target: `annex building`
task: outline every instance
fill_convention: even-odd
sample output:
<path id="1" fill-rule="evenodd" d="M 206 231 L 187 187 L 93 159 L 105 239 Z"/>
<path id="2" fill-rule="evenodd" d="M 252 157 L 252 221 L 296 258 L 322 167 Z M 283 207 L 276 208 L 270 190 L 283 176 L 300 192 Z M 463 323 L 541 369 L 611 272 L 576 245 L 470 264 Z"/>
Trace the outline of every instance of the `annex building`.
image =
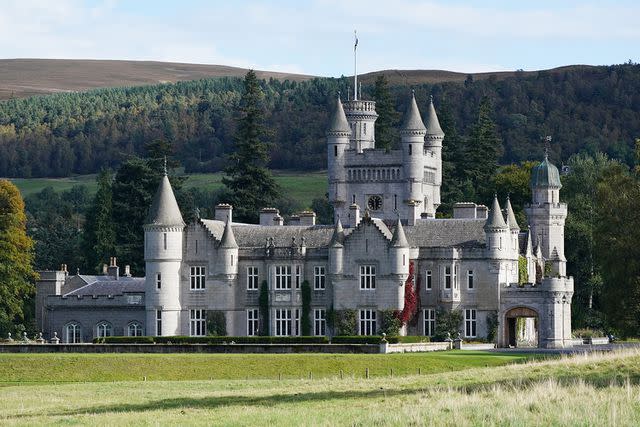
<path id="1" fill-rule="evenodd" d="M 533 199 L 526 209 L 530 229 L 521 231 L 508 198 L 501 204 L 496 196 L 490 208 L 468 202 L 455 204 L 453 218 L 439 219 L 435 215 L 441 200 L 443 135 L 432 100 L 426 103 L 424 121 L 413 95 L 400 130 L 400 149 L 387 151 L 375 148 L 375 102 L 363 100 L 336 101 L 327 132 L 328 179 L 329 199 L 335 210 L 334 225 L 316 225 L 314 212 L 302 212 L 285 223 L 276 208 L 262 208 L 259 225 L 234 222 L 232 205 L 216 205 L 215 218 L 184 222 L 166 174 L 159 185 L 144 228 L 146 278 L 133 278 L 126 271 L 121 275 L 114 257 L 101 275 L 70 275 L 66 270 L 42 272 L 37 287 L 37 321 L 46 338 L 56 333 L 65 342 L 88 342 L 95 337 L 113 335 L 207 335 L 207 315 L 215 312 L 231 336 L 263 334 L 286 336 L 302 334 L 302 287 L 306 280 L 311 288 L 309 319 L 313 335 L 333 335 L 327 314 L 348 310 L 355 314 L 353 334 L 370 335 L 378 334 L 384 312 L 404 309 L 406 284 L 415 286 L 420 299 L 415 321 L 403 326 L 400 334 L 432 336 L 441 314 L 460 309 L 463 316 L 461 335 L 469 339 L 484 339 L 497 321 L 496 340 L 498 346 L 516 345 L 518 319 L 525 319 L 532 345 L 551 348 L 571 346 L 571 304 L 574 279 L 567 277 L 564 253 L 564 225 L 568 207 L 560 201 L 560 173 L 546 158 L 534 168 L 531 182 Z M 268 316 L 260 306 L 261 286 L 268 293 Z"/>

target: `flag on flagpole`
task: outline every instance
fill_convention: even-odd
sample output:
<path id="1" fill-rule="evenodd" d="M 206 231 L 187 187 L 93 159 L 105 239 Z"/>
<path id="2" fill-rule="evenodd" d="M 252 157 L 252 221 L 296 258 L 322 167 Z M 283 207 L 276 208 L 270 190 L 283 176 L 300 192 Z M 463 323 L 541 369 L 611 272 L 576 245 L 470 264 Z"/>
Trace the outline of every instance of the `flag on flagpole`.
<path id="1" fill-rule="evenodd" d="M 354 50 L 355 51 L 358 45 L 358 40 L 356 31 L 354 29 L 354 35 L 355 39 Z"/>

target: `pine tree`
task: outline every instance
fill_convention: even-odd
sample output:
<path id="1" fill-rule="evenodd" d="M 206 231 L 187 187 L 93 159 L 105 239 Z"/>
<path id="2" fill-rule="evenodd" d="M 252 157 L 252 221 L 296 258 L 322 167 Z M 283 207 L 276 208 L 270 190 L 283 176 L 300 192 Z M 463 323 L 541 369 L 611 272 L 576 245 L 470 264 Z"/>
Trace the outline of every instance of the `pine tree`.
<path id="1" fill-rule="evenodd" d="M 442 155 L 443 180 L 442 185 L 442 204 L 438 210 L 445 215 L 450 215 L 452 212 L 452 207 L 454 203 L 466 200 L 474 200 L 474 195 L 465 193 L 466 186 L 463 185 L 465 181 L 464 162 L 464 142 L 462 137 L 458 133 L 456 124 L 452 109 L 448 102 L 443 101 L 438 111 L 439 122 L 445 135 L 443 140 Z"/>
<path id="2" fill-rule="evenodd" d="M 116 255 L 115 249 L 116 243 L 113 215 L 113 194 L 112 183 L 113 177 L 111 172 L 107 170 L 103 170 L 97 177 L 98 189 L 91 206 L 86 215 L 86 225 L 84 235 L 84 245 L 87 267 L 88 269 L 99 272 L 101 264 L 106 262 L 109 257 Z"/>
<path id="3" fill-rule="evenodd" d="M 393 148 L 393 143 L 397 135 L 396 126 L 399 119 L 399 114 L 396 109 L 388 87 L 388 81 L 383 74 L 376 79 L 374 89 L 373 97 L 376 104 L 376 111 L 379 116 L 376 121 L 375 125 L 376 139 L 376 148 L 386 149 L 387 151 Z"/>
<path id="4" fill-rule="evenodd" d="M 14 332 L 18 330 L 24 330 L 29 319 L 25 319 L 25 307 L 32 302 L 36 274 L 33 270 L 33 241 L 26 235 L 26 218 L 23 200 L 17 187 L 7 180 L 0 180 L 0 334 L 5 337 L 7 332 Z"/>
<path id="5" fill-rule="evenodd" d="M 229 156 L 229 163 L 225 171 L 224 184 L 230 192 L 228 199 L 234 207 L 234 217 L 242 221 L 255 222 L 259 219 L 259 209 L 272 205 L 279 195 L 279 188 L 266 166 L 269 158 L 268 153 L 268 147 L 265 141 L 266 131 L 263 124 L 264 118 L 264 110 L 262 104 L 264 96 L 254 71 L 250 70 L 245 76 L 244 85 L 244 92 L 240 101 L 238 127 L 235 139 L 235 152 Z"/>

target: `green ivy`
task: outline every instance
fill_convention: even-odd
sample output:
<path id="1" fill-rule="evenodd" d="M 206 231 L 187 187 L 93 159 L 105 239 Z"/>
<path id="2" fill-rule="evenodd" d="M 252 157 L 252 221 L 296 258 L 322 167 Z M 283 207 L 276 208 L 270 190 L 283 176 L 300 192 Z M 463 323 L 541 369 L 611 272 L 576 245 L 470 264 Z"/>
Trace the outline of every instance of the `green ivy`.
<path id="1" fill-rule="evenodd" d="M 518 261 L 518 281 L 519 285 L 523 285 L 523 284 L 528 282 L 528 274 L 527 261 L 526 257 L 520 255 Z"/>
<path id="2" fill-rule="evenodd" d="M 266 280 L 261 283 L 260 289 L 259 300 L 259 307 L 261 322 L 260 335 L 265 336 L 270 336 L 269 302 L 269 293 L 267 281 Z"/>
<path id="3" fill-rule="evenodd" d="M 344 335 L 349 336 L 357 334 L 357 311 L 352 309 L 347 309 L 343 310 L 336 310 L 334 318 L 334 331 L 335 335 Z"/>
<path id="4" fill-rule="evenodd" d="M 378 331 L 380 334 L 384 333 L 387 335 L 398 335 L 401 327 L 402 323 L 398 318 L 396 310 L 380 310 L 380 327 Z"/>
<path id="5" fill-rule="evenodd" d="M 226 317 L 224 312 L 220 311 L 207 311 L 206 316 L 206 323 L 207 335 L 216 336 L 227 336 L 226 321 Z"/>
<path id="6" fill-rule="evenodd" d="M 302 335 L 307 336 L 311 335 L 311 324 L 310 320 L 311 304 L 311 288 L 309 283 L 306 279 L 305 281 L 303 281 L 301 286 L 302 308 L 301 329 Z"/>

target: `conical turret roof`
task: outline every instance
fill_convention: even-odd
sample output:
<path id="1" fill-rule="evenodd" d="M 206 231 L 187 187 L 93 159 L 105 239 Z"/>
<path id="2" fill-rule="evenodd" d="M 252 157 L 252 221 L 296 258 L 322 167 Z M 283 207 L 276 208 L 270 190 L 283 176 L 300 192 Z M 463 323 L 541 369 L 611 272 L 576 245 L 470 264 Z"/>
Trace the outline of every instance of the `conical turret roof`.
<path id="1" fill-rule="evenodd" d="M 412 93 L 412 98 L 410 102 L 409 107 L 406 111 L 403 124 L 400 131 L 419 132 L 425 132 L 426 128 L 422 120 L 415 98 L 415 94 Z"/>
<path id="2" fill-rule="evenodd" d="M 344 241 L 344 232 L 340 217 L 336 222 L 330 244 L 333 247 L 342 247 L 342 245 Z"/>
<path id="3" fill-rule="evenodd" d="M 562 187 L 560 178 L 560 174 L 557 167 L 550 162 L 546 153 L 543 161 L 532 169 L 531 182 L 531 187 L 545 187 L 560 188 Z"/>
<path id="4" fill-rule="evenodd" d="M 426 131 L 427 135 L 432 136 L 439 136 L 441 137 L 445 135 L 441 128 L 439 122 L 435 109 L 433 102 L 433 98 L 431 95 L 428 107 L 426 122 Z"/>
<path id="5" fill-rule="evenodd" d="M 491 230 L 500 229 L 507 229 L 507 225 L 504 220 L 498 200 L 496 194 L 493 201 L 492 207 L 487 220 L 484 226 L 484 230 L 493 229 Z"/>
<path id="6" fill-rule="evenodd" d="M 146 225 L 163 226 L 171 227 L 176 226 L 180 227 L 185 225 L 168 177 L 165 173 L 161 181 L 150 208 L 145 223 Z"/>
<path id="7" fill-rule="evenodd" d="M 400 219 L 398 219 L 397 223 L 391 242 L 391 247 L 398 247 L 405 248 L 410 246 L 408 242 Z"/>
<path id="8" fill-rule="evenodd" d="M 344 136 L 350 135 L 351 129 L 347 120 L 346 115 L 344 111 L 342 103 L 339 96 L 336 101 L 336 106 L 333 113 L 329 126 L 327 130 L 327 134 L 349 134 Z"/>
<path id="9" fill-rule="evenodd" d="M 234 249 L 239 248 L 238 244 L 237 244 L 229 218 L 227 218 L 223 234 L 221 240 L 220 248 L 229 249 Z"/>
<path id="10" fill-rule="evenodd" d="M 507 224 L 510 230 L 520 230 L 520 228 L 518 224 L 513 210 L 510 202 L 510 198 L 508 196 L 507 198 L 506 206 L 507 212 Z"/>

